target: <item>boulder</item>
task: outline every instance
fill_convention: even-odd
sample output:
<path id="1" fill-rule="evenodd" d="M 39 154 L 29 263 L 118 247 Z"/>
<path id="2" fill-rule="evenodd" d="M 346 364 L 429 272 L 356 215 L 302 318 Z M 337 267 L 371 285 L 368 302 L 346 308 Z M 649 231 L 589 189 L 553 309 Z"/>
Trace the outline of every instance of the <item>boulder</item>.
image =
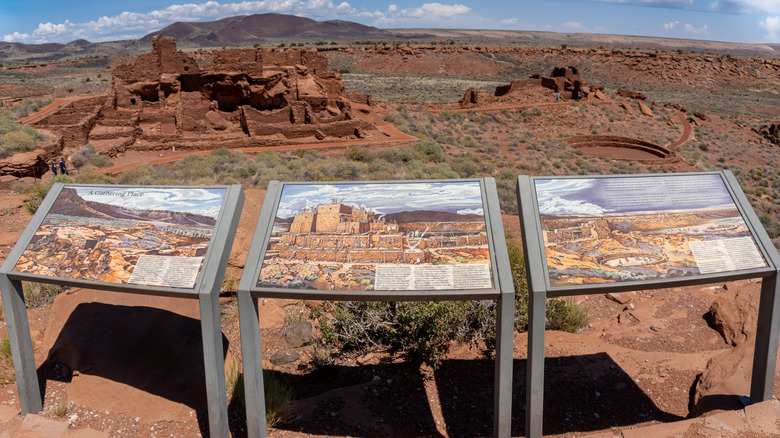
<path id="1" fill-rule="evenodd" d="M 633 115 L 636 113 L 631 105 L 624 102 L 620 105 L 629 115 Z"/>
<path id="2" fill-rule="evenodd" d="M 623 89 L 618 89 L 617 94 L 623 97 L 624 97 L 641 100 L 646 100 L 647 96 L 639 92 L 632 91 Z"/>
<path id="3" fill-rule="evenodd" d="M 283 332 L 286 342 L 290 348 L 298 348 L 311 342 L 313 338 L 312 332 L 313 328 L 311 321 L 298 321 L 300 322 L 285 325 Z"/>
<path id="4" fill-rule="evenodd" d="M 654 114 L 651 108 L 643 102 L 639 101 L 641 102 L 638 102 L 640 110 L 641 113 L 648 116 L 654 116 Z"/>
<path id="5" fill-rule="evenodd" d="M 709 311 L 713 326 L 724 338 L 727 343 L 735 346 L 750 338 L 754 338 L 756 331 L 760 290 L 756 286 L 743 288 L 731 288 L 719 296 L 712 304 Z"/>

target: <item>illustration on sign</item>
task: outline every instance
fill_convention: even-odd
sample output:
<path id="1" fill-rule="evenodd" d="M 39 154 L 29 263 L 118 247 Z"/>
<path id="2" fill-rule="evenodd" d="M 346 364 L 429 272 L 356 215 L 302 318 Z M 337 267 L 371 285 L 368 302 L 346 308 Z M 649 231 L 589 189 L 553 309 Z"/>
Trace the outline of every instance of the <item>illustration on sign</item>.
<path id="1" fill-rule="evenodd" d="M 13 269 L 17 272 L 102 282 L 188 288 L 194 287 L 218 217 L 225 193 L 225 188 L 156 188 L 64 187 Z"/>
<path id="2" fill-rule="evenodd" d="M 257 285 L 277 287 L 326 290 L 471 290 L 493 288 L 487 231 L 480 182 L 456 182 L 428 183 L 325 184 L 285 185 L 277 209 L 269 244 L 265 254 Z"/>
<path id="3" fill-rule="evenodd" d="M 720 176 L 716 174 L 699 175 L 577 179 L 537 179 L 535 185 L 551 286 L 581 285 L 670 278 L 765 267 L 766 263 L 741 215 Z"/>

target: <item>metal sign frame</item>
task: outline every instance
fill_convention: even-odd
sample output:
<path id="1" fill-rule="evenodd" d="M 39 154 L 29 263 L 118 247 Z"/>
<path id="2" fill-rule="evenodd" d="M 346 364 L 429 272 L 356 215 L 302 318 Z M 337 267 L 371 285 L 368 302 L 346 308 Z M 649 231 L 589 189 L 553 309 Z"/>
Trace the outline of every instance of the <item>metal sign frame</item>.
<path id="1" fill-rule="evenodd" d="M 219 302 L 219 294 L 244 199 L 243 192 L 240 185 L 224 186 L 138 186 L 71 184 L 55 183 L 0 269 L 0 290 L 5 311 L 19 394 L 22 414 L 37 413 L 43 409 L 21 281 L 32 281 L 72 287 L 79 287 L 110 291 L 189 298 L 199 300 L 208 405 L 209 428 L 211 436 L 228 436 L 227 402 L 225 388 L 223 346 Z M 57 199 L 65 188 L 90 188 L 107 190 L 188 189 L 225 189 L 217 219 L 195 283 L 192 288 L 170 287 L 115 283 L 41 275 L 13 271 L 14 267 L 33 238 Z"/>
<path id="2" fill-rule="evenodd" d="M 259 297 L 332 300 L 373 301 L 452 300 L 493 299 L 497 300 L 497 340 L 496 351 L 494 435 L 501 437 L 509 437 L 511 432 L 511 399 L 514 317 L 514 288 L 512 280 L 496 186 L 493 178 L 469 179 L 307 183 L 289 183 L 270 181 L 238 289 L 248 433 L 248 437 L 266 437 L 266 428 L 258 302 Z M 460 182 L 479 182 L 490 255 L 493 287 L 489 289 L 469 290 L 418 290 L 408 291 L 386 290 L 354 291 L 344 290 L 317 290 L 274 287 L 257 284 L 284 187 L 288 185 L 389 184 L 455 183 Z"/>
<path id="3" fill-rule="evenodd" d="M 752 278 L 762 278 L 762 284 L 757 335 L 752 374 L 750 399 L 751 403 L 771 399 L 780 331 L 780 285 L 777 280 L 780 269 L 780 256 L 730 170 L 719 172 L 703 172 L 668 174 L 594 175 L 571 177 L 542 177 L 518 176 L 517 198 L 519 206 L 529 290 L 529 320 L 526 415 L 526 437 L 542 437 L 544 358 L 545 303 L 547 298 L 609 292 L 620 292 L 696 285 Z M 663 279 L 630 281 L 590 285 L 551 286 L 535 181 L 540 180 L 567 180 L 609 178 L 657 178 L 695 175 L 719 175 L 767 265 L 763 267 Z"/>

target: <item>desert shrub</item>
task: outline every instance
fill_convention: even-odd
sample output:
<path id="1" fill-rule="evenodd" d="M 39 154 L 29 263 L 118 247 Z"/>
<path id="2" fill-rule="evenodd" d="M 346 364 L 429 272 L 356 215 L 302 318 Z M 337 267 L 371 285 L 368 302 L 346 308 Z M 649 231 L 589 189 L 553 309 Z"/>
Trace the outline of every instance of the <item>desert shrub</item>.
<path id="1" fill-rule="evenodd" d="M 442 302 L 428 301 L 424 302 L 326 302 L 320 307 L 313 310 L 312 315 L 317 321 L 323 340 L 326 344 L 336 346 L 345 354 L 362 354 L 369 351 L 383 349 L 401 353 L 416 365 L 425 364 L 437 369 L 451 341 L 472 341 L 483 338 L 489 351 L 495 346 L 495 301 L 474 301 Z"/>
<path id="2" fill-rule="evenodd" d="M 13 152 L 3 144 L 0 144 L 0 159 L 9 157 L 10 156 L 14 153 Z"/>
<path id="3" fill-rule="evenodd" d="M 416 142 L 411 146 L 415 152 L 422 160 L 440 163 L 445 161 L 445 155 L 440 145 L 434 141 L 426 140 Z"/>
<path id="4" fill-rule="evenodd" d="M 5 115 L 0 117 L 0 136 L 2 136 L 13 131 L 19 130 L 20 124 L 10 116 Z"/>
<path id="5" fill-rule="evenodd" d="M 290 422 L 293 418 L 293 396 L 291 388 L 287 385 L 274 373 L 263 370 L 263 381 L 265 402 L 267 427 L 274 427 L 279 424 L 284 424 Z"/>
<path id="6" fill-rule="evenodd" d="M 101 154 L 97 154 L 90 157 L 89 164 L 95 167 L 102 168 L 109 167 L 113 165 L 113 163 L 109 157 Z"/>
<path id="7" fill-rule="evenodd" d="M 96 149 L 90 142 L 80 147 L 77 153 L 71 157 L 71 163 L 78 169 L 89 163 L 91 157 L 96 154 Z"/>
<path id="8" fill-rule="evenodd" d="M 36 147 L 37 141 L 35 137 L 26 132 L 21 130 L 18 130 L 7 133 L 2 136 L 2 144 L 13 152 L 26 152 L 34 150 Z"/>
<path id="9" fill-rule="evenodd" d="M 12 188 L 16 193 L 27 195 L 27 197 L 24 203 L 24 208 L 32 214 L 34 214 L 47 194 L 50 188 L 50 184 L 40 182 L 36 182 L 32 184 L 13 183 Z M 57 180 L 58 176 L 52 179 Z"/>
<path id="10" fill-rule="evenodd" d="M 370 161 L 370 152 L 362 147 L 356 145 L 346 152 L 346 156 L 349 160 L 356 161 Z"/>
<path id="11" fill-rule="evenodd" d="M 571 298 L 564 299 L 551 299 L 546 304 L 546 329 L 558 330 L 575 333 L 586 326 L 590 321 L 589 310 L 587 306 L 579 305 Z"/>
<path id="12" fill-rule="evenodd" d="M 53 301 L 57 294 L 62 290 L 61 286 L 46 283 L 28 282 L 23 282 L 23 293 L 27 307 L 37 307 L 49 304 Z"/>

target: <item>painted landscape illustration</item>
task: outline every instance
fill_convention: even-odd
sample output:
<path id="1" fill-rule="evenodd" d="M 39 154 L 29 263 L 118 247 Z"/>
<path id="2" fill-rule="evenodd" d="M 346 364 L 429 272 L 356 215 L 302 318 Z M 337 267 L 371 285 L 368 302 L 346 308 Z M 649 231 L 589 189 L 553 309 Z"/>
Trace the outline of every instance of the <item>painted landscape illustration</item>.
<path id="1" fill-rule="evenodd" d="M 341 184 L 285 185 L 280 199 L 270 239 L 258 281 L 258 286 L 329 290 L 396 290 L 485 289 L 493 287 L 488 240 L 480 182 L 464 182 L 377 184 Z"/>
<path id="2" fill-rule="evenodd" d="M 126 188 L 67 187 L 62 190 L 39 228 L 14 267 L 15 272 L 112 283 L 127 283 L 193 287 L 212 235 L 226 189 L 192 188 L 188 189 Z M 158 279 L 136 272 L 137 280 L 132 278 L 140 259 L 146 257 L 145 269 L 151 269 Z"/>
<path id="3" fill-rule="evenodd" d="M 536 180 L 536 189 L 551 287 L 672 278 L 767 266 L 755 243 L 748 228 L 719 175 L 690 175 L 680 176 L 625 178 L 564 179 Z"/>

